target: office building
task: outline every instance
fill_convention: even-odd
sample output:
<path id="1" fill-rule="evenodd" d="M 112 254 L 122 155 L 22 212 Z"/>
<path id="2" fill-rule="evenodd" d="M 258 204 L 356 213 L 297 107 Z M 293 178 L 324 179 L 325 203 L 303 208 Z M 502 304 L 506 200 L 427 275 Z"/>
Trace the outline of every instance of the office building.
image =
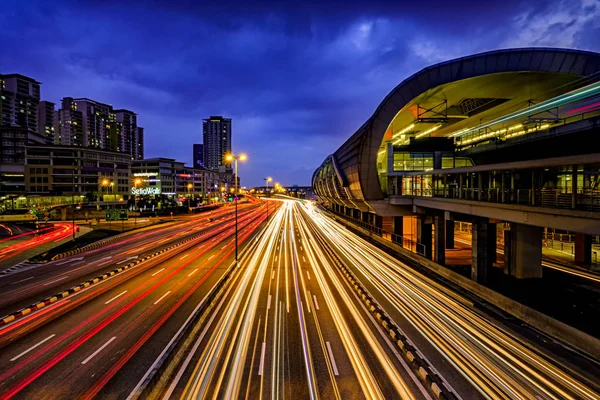
<path id="1" fill-rule="evenodd" d="M 55 103 L 47 101 L 41 101 L 38 105 L 37 109 L 38 127 L 38 133 L 45 138 L 45 144 L 54 144 L 55 138 L 55 118 L 56 114 L 55 109 Z"/>
<path id="2" fill-rule="evenodd" d="M 109 150 L 72 146 L 50 145 L 33 145 L 25 147 L 25 189 L 28 194 L 43 196 L 61 196 L 84 195 L 89 192 L 109 194 L 124 195 L 129 192 L 131 179 L 130 174 L 130 159 L 128 155 Z M 109 182 L 108 186 L 103 187 L 101 183 L 105 179 Z"/>
<path id="3" fill-rule="evenodd" d="M 193 144 L 193 167 L 196 168 L 204 168 L 204 145 L 202 144 Z"/>
<path id="4" fill-rule="evenodd" d="M 0 75 L 0 194 L 21 194 L 24 190 L 24 161 L 25 146 L 34 143 L 44 143 L 46 138 L 38 132 L 37 108 L 40 100 L 40 83 L 33 79 L 19 74 Z"/>
<path id="5" fill-rule="evenodd" d="M 159 157 L 161 158 L 155 158 L 132 161 L 131 169 L 134 185 L 132 194 L 136 193 L 139 195 L 160 195 L 175 196 L 189 194 L 197 194 L 208 195 L 212 193 L 220 192 L 220 188 L 223 187 L 228 190 L 233 186 L 233 175 L 229 172 L 223 172 L 211 171 L 204 168 L 196 168 L 187 166 L 182 162 L 173 159 Z M 135 179 L 141 179 L 141 184 L 135 184 Z M 193 184 L 191 188 L 187 188 L 189 184 Z"/>
<path id="6" fill-rule="evenodd" d="M 231 141 L 232 137 L 232 122 L 230 118 L 224 118 L 221 116 L 213 116 L 203 120 L 204 164 L 207 169 L 216 170 L 219 166 L 230 165 L 224 160 L 224 155 L 231 152 L 232 145 Z"/>

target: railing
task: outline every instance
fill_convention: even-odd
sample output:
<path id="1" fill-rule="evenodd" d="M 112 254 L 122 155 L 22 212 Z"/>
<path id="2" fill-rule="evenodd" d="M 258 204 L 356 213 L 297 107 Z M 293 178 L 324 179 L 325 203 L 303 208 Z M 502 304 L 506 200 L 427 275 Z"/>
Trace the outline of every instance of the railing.
<path id="1" fill-rule="evenodd" d="M 575 195 L 554 189 L 506 189 L 503 191 L 498 188 L 487 189 L 463 188 L 462 191 L 456 187 L 442 189 L 421 189 L 404 191 L 404 195 L 423 197 L 441 197 L 445 198 L 508 204 L 512 204 L 534 206 L 564 209 L 573 209 L 587 211 L 600 212 L 600 191 L 587 189 L 578 191 Z"/>
<path id="2" fill-rule="evenodd" d="M 426 255 L 426 246 L 423 244 L 396 234 L 384 230 L 361 220 L 350 217 L 342 213 L 337 212 L 331 209 L 327 209 L 337 217 L 340 217 L 355 225 L 367 230 L 383 238 L 389 238 L 393 243 L 397 244 L 410 251 L 418 254 L 424 256 Z"/>

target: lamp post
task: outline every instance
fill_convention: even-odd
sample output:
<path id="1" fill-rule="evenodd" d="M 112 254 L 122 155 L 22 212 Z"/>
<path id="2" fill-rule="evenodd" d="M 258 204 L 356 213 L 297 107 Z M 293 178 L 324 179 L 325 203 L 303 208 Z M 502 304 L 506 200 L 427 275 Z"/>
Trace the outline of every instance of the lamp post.
<path id="1" fill-rule="evenodd" d="M 243 153 L 238 155 L 230 154 L 226 155 L 226 161 L 234 161 L 235 171 L 235 195 L 234 199 L 235 205 L 235 260 L 237 265 L 238 259 L 238 205 L 237 207 L 238 199 L 238 181 L 239 183 L 238 174 L 238 160 L 245 161 L 248 157 Z"/>
<path id="2" fill-rule="evenodd" d="M 268 186 L 270 181 L 271 183 L 272 179 L 271 177 L 265 177 L 267 178 L 262 178 L 266 181 L 266 185 L 267 197 L 269 197 L 269 189 Z M 268 210 L 268 201 L 266 201 L 266 211 L 267 215 L 266 218 L 266 222 L 268 222 L 269 213 Z"/>
<path id="3" fill-rule="evenodd" d="M 190 195 L 191 197 L 190 192 L 193 186 L 191 183 L 189 183 L 187 184 L 188 196 L 188 213 L 191 214 L 191 210 Z"/>
<path id="4" fill-rule="evenodd" d="M 134 192 L 134 211 L 135 213 L 136 209 L 139 209 L 137 199 L 138 199 L 137 194 L 137 187 L 142 184 L 142 182 L 141 178 L 136 178 L 134 181 L 134 188 L 136 189 Z M 137 214 L 134 214 L 134 225 L 137 225 Z"/>

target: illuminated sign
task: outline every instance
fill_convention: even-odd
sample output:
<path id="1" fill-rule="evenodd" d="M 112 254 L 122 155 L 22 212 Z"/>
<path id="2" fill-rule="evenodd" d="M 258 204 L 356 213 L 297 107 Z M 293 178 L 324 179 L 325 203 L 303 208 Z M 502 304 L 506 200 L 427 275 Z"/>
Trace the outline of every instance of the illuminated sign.
<path id="1" fill-rule="evenodd" d="M 156 195 L 161 194 L 161 189 L 159 188 L 139 188 L 132 187 L 131 190 L 131 194 L 134 195 Z"/>
<path id="2" fill-rule="evenodd" d="M 134 173 L 133 176 L 155 176 L 159 175 L 159 173 Z"/>

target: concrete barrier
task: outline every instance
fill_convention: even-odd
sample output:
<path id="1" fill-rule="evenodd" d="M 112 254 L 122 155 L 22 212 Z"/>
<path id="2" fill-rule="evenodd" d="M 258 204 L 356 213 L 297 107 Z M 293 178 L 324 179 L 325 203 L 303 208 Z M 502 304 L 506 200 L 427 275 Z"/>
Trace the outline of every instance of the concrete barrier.
<path id="1" fill-rule="evenodd" d="M 166 250 L 161 251 L 147 256 L 140 260 L 130 263 L 124 267 L 119 267 L 112 270 L 97 277 L 72 287 L 66 291 L 62 291 L 55 295 L 47 298 L 43 301 L 34 304 L 26 308 L 0 318 L 0 326 L 13 322 L 16 318 L 20 318 L 46 306 L 47 305 L 56 302 L 60 298 L 64 298 L 85 288 L 87 288 L 97 283 L 128 269 L 132 266 L 139 264 L 142 260 L 145 261 L 155 257 L 161 254 Z M 213 237 L 209 235 L 216 228 L 211 228 L 187 239 L 170 246 L 169 249 L 173 249 L 185 244 L 192 240 L 198 239 L 204 236 Z M 68 256 L 70 252 L 59 254 L 58 256 L 64 257 Z"/>
<path id="2" fill-rule="evenodd" d="M 411 365 L 424 385 L 430 389 L 438 399 L 444 399 L 453 400 L 458 398 L 443 385 L 443 380 L 429 364 L 427 360 L 419 356 L 415 348 L 409 343 L 407 338 L 401 333 L 399 328 L 395 322 L 390 318 L 362 284 L 342 262 L 341 260 L 323 239 L 317 236 L 317 239 L 347 282 L 354 291 L 356 296 L 363 304 L 383 329 L 391 338 L 405 358 Z"/>
<path id="3" fill-rule="evenodd" d="M 453 283 L 470 292 L 507 313 L 519 319 L 543 333 L 556 339 L 573 348 L 583 352 L 595 358 L 600 360 L 600 340 L 588 334 L 513 300 L 449 269 L 415 253 L 409 251 L 401 246 L 380 237 L 347 221 L 340 219 L 335 220 L 349 227 L 363 236 L 367 236 L 376 242 L 398 253 L 402 256 L 425 267 Z"/>

